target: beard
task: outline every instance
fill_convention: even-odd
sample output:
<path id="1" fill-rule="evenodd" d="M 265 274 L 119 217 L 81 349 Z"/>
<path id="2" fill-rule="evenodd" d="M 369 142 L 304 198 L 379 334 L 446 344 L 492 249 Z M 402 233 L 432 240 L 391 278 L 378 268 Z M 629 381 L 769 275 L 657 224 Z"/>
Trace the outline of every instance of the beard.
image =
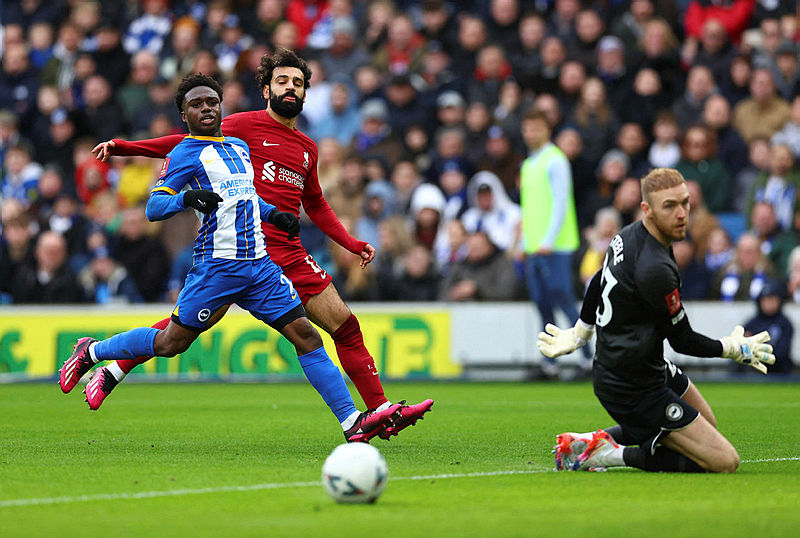
<path id="1" fill-rule="evenodd" d="M 287 101 L 285 98 L 287 94 L 280 96 L 273 94 L 271 94 L 269 102 L 272 110 L 279 115 L 288 118 L 293 118 L 300 114 L 303 108 L 303 101 L 299 99 L 295 94 L 294 96 L 297 101 Z"/>

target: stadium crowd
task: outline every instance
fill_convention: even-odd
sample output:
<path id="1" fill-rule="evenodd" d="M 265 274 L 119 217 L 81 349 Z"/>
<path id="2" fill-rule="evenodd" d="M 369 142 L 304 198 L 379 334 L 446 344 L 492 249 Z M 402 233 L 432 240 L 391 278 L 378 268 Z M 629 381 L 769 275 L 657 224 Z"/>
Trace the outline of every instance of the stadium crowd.
<path id="1" fill-rule="evenodd" d="M 186 132 L 173 100 L 178 81 L 189 72 L 211 74 L 224 84 L 223 114 L 265 107 L 255 77 L 261 56 L 281 46 L 299 51 L 314 71 L 299 127 L 319 144 L 319 178 L 328 201 L 352 235 L 377 247 L 376 261 L 362 271 L 358 258 L 332 242 L 305 219 L 301 239 L 347 300 L 514 300 L 526 298 L 519 170 L 529 153 L 520 126 L 531 109 L 544 113 L 554 140 L 569 160 L 580 245 L 573 258 L 574 284 L 579 297 L 620 227 L 639 218 L 639 178 L 652 167 L 676 167 L 688 179 L 692 198 L 688 239 L 674 245 L 686 299 L 756 300 L 765 284 L 776 281 L 786 298 L 800 303 L 799 193 L 800 183 L 800 9 L 793 0 L 596 0 L 476 0 L 469 2 L 393 0 L 150 0 L 115 2 L 88 0 L 21 0 L 2 3 L 2 73 L 0 77 L 0 163 L 2 170 L 2 240 L 0 244 L 0 303 L 150 302 L 175 300 L 190 265 L 196 218 L 188 211 L 164 225 L 147 222 L 143 208 L 162 162 L 153 159 L 116 157 L 104 164 L 90 152 L 97 143 L 113 138 L 137 139 Z"/>

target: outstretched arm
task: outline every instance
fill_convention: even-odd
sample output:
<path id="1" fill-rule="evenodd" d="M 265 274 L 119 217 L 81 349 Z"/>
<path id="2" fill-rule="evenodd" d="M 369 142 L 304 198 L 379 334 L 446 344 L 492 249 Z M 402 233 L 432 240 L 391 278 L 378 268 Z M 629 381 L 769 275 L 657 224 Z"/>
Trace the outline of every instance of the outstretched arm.
<path id="1" fill-rule="evenodd" d="M 155 158 L 164 158 L 176 145 L 182 141 L 185 135 L 169 135 L 163 137 L 134 141 L 127 141 L 119 139 L 114 139 L 98 144 L 92 151 L 98 160 L 105 161 L 112 155 L 123 156 L 143 156 Z"/>

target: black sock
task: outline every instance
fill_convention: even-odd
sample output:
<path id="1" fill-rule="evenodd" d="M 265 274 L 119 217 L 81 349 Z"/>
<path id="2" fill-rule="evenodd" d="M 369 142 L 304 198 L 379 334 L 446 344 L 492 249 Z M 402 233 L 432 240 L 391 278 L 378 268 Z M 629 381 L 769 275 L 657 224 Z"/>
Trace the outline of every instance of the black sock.
<path id="1" fill-rule="evenodd" d="M 631 441 L 627 440 L 621 425 L 618 424 L 604 429 L 604 431 L 610 435 L 618 444 L 625 445 L 632 444 Z"/>
<path id="2" fill-rule="evenodd" d="M 658 446 L 652 455 L 648 447 L 625 447 L 623 451 L 623 459 L 627 466 L 638 468 L 650 472 L 674 472 L 697 473 L 706 472 L 699 465 L 689 458 L 682 455 L 663 446 Z"/>

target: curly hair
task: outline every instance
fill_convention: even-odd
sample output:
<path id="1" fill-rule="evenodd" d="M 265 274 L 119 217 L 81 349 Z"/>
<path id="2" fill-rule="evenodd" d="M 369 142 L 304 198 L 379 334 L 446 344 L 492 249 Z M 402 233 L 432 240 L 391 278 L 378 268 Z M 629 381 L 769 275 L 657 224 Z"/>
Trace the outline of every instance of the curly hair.
<path id="1" fill-rule="evenodd" d="M 275 68 L 282 67 L 291 67 L 298 68 L 302 73 L 304 77 L 304 88 L 308 89 L 310 85 L 310 80 L 312 73 L 306 62 L 293 51 L 285 48 L 278 48 L 272 56 L 264 54 L 261 59 L 261 63 L 258 70 L 257 81 L 263 96 L 263 89 L 269 86 Z"/>
<path id="2" fill-rule="evenodd" d="M 201 86 L 207 86 L 217 93 L 221 103 L 223 98 L 223 91 L 221 85 L 213 78 L 207 75 L 201 74 L 192 74 L 183 78 L 179 84 L 175 98 L 175 103 L 180 113 L 184 111 L 182 107 L 186 94 L 193 88 Z"/>

